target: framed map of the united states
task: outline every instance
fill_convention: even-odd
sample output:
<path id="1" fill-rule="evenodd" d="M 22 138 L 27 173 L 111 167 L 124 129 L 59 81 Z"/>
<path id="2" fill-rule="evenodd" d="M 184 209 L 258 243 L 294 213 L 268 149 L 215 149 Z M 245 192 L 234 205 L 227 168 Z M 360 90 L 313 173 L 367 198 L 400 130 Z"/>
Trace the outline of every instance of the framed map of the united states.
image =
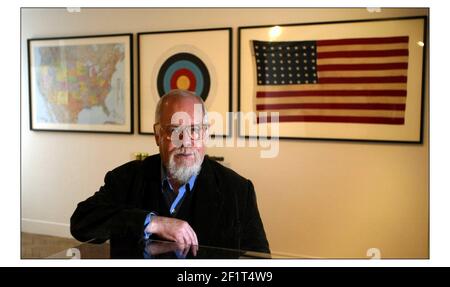
<path id="1" fill-rule="evenodd" d="M 116 34 L 114 35 L 86 36 L 51 38 L 28 39 L 29 94 L 30 116 L 30 130 L 129 133 L 133 133 L 132 92 L 132 34 Z"/>

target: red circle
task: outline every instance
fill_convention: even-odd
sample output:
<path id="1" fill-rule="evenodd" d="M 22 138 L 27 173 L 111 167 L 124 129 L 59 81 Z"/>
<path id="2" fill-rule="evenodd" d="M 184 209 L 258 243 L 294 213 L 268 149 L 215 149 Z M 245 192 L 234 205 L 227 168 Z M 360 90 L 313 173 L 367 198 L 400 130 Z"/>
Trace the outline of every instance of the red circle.
<path id="1" fill-rule="evenodd" d="M 176 84 L 177 80 L 180 76 L 184 76 L 188 77 L 189 81 L 190 81 L 188 90 L 191 91 L 195 91 L 196 85 L 196 80 L 194 74 L 189 70 L 184 68 L 178 70 L 173 73 L 170 84 L 171 88 L 172 89 L 176 89 L 178 88 Z"/>

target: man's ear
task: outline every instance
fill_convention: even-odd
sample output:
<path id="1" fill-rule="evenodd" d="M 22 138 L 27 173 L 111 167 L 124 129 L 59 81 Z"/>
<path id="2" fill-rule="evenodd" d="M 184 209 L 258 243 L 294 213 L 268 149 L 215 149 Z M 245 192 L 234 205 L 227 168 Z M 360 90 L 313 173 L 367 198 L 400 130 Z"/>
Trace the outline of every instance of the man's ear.
<path id="1" fill-rule="evenodd" d="M 157 131 L 156 127 L 156 123 L 154 126 L 153 124 L 153 128 L 155 137 L 155 141 L 157 145 L 158 146 L 159 146 L 160 138 L 159 131 Z"/>

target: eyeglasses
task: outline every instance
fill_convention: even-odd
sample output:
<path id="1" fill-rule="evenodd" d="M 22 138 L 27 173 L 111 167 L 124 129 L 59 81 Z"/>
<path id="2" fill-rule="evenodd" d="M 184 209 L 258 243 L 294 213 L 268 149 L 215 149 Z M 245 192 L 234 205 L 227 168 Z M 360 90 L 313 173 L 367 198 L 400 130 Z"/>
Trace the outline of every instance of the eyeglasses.
<path id="1" fill-rule="evenodd" d="M 155 127 L 159 126 L 163 137 L 169 140 L 182 139 L 180 138 L 186 135 L 192 140 L 199 140 L 204 138 L 204 134 L 207 129 L 210 126 L 206 124 L 186 125 L 185 126 L 167 125 L 163 126 L 156 122 Z"/>

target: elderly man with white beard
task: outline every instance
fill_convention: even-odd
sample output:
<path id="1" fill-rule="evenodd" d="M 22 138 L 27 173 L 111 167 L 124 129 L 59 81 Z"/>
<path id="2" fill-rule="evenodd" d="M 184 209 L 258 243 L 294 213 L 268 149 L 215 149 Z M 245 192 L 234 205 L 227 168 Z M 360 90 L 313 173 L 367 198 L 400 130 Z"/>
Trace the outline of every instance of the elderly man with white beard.
<path id="1" fill-rule="evenodd" d="M 105 177 L 105 183 L 95 194 L 79 204 L 71 218 L 71 233 L 77 240 L 100 242 L 115 238 L 155 239 L 170 241 L 187 246 L 195 246 L 202 245 L 263 252 L 270 252 L 268 243 L 257 205 L 256 196 L 252 182 L 205 156 L 206 149 L 205 142 L 208 136 L 207 112 L 203 100 L 191 92 L 182 90 L 173 90 L 160 98 L 155 113 L 155 139 L 161 153 L 148 157 L 142 161 L 138 160 L 127 163 L 107 173 Z"/>

